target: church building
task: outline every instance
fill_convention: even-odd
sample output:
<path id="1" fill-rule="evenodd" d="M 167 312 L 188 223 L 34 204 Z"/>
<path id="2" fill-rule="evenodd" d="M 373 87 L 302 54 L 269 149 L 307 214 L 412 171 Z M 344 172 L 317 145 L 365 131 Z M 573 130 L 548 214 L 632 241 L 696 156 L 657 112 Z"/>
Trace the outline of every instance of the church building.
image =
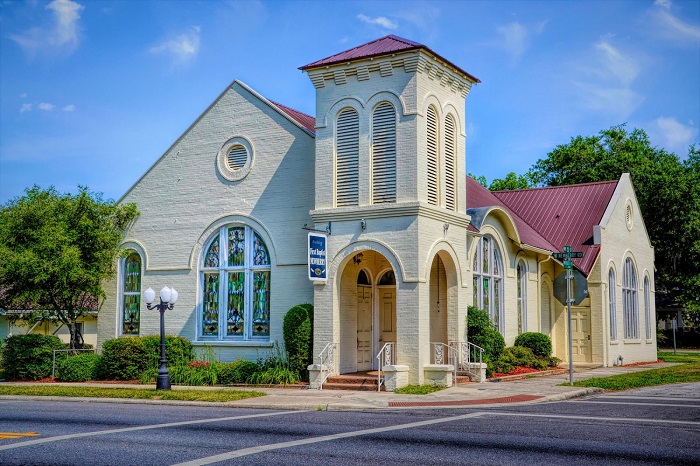
<path id="1" fill-rule="evenodd" d="M 106 286 L 108 296 L 99 310 L 97 345 L 113 337 L 159 333 L 159 313 L 147 310 L 142 293 L 147 288 L 175 287 L 180 299 L 165 316 L 166 332 L 187 337 L 196 346 L 211 346 L 222 361 L 263 358 L 277 343 L 283 346 L 282 327 L 285 312 L 298 303 L 314 304 L 314 365 L 310 367 L 312 383 L 318 385 L 325 374 L 383 369 L 387 374 L 387 388 L 436 381 L 450 383 L 453 366 L 475 361 L 465 325 L 470 305 L 487 311 L 510 346 L 520 332 L 543 332 L 553 339 L 554 355 L 563 360 L 609 366 L 657 359 L 654 325 L 654 256 L 629 176 L 603 183 L 491 193 L 467 176 L 465 100 L 477 78 L 422 44 L 391 35 L 300 67 L 316 89 L 316 118 L 265 98 L 241 81 L 234 81 L 124 195 L 120 202 L 136 204 L 141 214 L 126 234 L 123 246 L 130 254 L 119 263 L 117 278 Z M 572 354 L 568 351 L 565 264 L 573 267 Z M 553 256 L 566 246 L 584 254 L 569 264 Z"/>

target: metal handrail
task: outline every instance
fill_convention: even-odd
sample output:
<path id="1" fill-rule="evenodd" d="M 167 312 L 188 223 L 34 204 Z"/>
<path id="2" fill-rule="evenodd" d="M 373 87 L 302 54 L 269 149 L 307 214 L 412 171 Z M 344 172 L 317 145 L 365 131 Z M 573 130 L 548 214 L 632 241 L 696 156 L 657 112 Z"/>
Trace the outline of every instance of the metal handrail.
<path id="1" fill-rule="evenodd" d="M 445 358 L 444 349 L 447 348 L 447 364 L 453 364 L 453 383 L 456 384 L 458 368 L 459 368 L 459 354 L 456 347 L 440 342 L 431 342 L 433 359 L 433 364 L 444 364 Z"/>
<path id="2" fill-rule="evenodd" d="M 382 348 L 379 352 L 376 357 L 379 361 L 378 366 L 378 391 L 381 391 L 381 387 L 385 380 L 383 376 L 383 367 L 387 365 L 391 365 L 395 364 L 395 349 L 394 351 L 395 342 L 386 342 Z"/>
<path id="3" fill-rule="evenodd" d="M 318 389 L 322 391 L 323 385 L 326 381 L 334 372 L 334 350 L 336 347 L 336 343 L 328 343 L 319 354 L 319 359 L 321 374 L 321 382 Z"/>
<path id="4" fill-rule="evenodd" d="M 463 371 L 479 379 L 480 383 L 484 382 L 481 376 L 481 364 L 483 364 L 483 354 L 485 350 L 481 347 L 469 342 L 450 342 L 450 346 L 459 348 L 459 352 L 460 366 Z M 472 369 L 472 364 L 477 362 L 478 359 L 479 369 Z"/>

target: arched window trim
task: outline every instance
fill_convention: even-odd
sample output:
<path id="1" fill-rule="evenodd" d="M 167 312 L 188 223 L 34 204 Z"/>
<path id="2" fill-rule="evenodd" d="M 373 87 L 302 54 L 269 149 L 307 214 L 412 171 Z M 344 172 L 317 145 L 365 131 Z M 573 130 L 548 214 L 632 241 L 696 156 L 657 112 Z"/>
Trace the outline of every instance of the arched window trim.
<path id="1" fill-rule="evenodd" d="M 397 151 L 396 140 L 397 121 L 396 110 L 393 104 L 387 101 L 381 101 L 374 109 L 372 113 L 372 204 L 379 204 L 392 203 L 396 202 L 396 155 Z"/>
<path id="2" fill-rule="evenodd" d="M 143 274 L 143 261 L 140 254 L 135 250 L 130 250 L 129 255 L 121 261 L 120 308 L 120 335 L 137 336 L 140 334 L 140 321 L 141 289 Z"/>
<path id="3" fill-rule="evenodd" d="M 635 340 L 639 340 L 639 317 L 637 285 L 637 279 L 636 268 L 631 258 L 625 258 L 623 269 L 623 280 L 622 284 L 623 300 L 623 313 L 624 339 Z"/>
<path id="4" fill-rule="evenodd" d="M 518 335 L 527 331 L 527 269 L 524 261 L 519 259 L 516 272 L 517 284 L 517 294 L 516 292 L 517 299 L 518 321 Z"/>
<path id="5" fill-rule="evenodd" d="M 616 277 L 614 268 L 610 267 L 608 275 L 608 289 L 609 321 L 610 339 L 612 341 L 617 341 L 617 327 L 616 294 Z"/>
<path id="6" fill-rule="evenodd" d="M 499 331 L 503 334 L 505 330 L 503 280 L 504 274 L 502 254 L 495 238 L 489 235 L 484 235 L 478 242 L 473 257 L 472 263 L 473 285 L 473 302 L 474 306 L 487 312 L 493 322 L 497 324 Z"/>
<path id="7" fill-rule="evenodd" d="M 269 249 L 260 234 L 253 227 L 239 223 L 234 223 L 221 226 L 215 235 L 207 242 L 200 259 L 200 300 L 197 337 L 199 341 L 269 341 L 270 333 L 270 295 L 271 263 Z M 209 257 L 216 258 L 207 263 Z M 242 232 L 243 239 L 238 236 Z M 216 250 L 212 247 L 216 242 Z"/>

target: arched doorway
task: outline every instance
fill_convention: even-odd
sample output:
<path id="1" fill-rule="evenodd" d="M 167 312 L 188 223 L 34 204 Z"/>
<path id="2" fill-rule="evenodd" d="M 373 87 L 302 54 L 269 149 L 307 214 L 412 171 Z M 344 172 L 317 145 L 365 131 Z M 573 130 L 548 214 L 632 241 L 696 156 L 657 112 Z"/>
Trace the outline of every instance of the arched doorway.
<path id="1" fill-rule="evenodd" d="M 448 343 L 448 291 L 447 275 L 444 263 L 438 254 L 436 255 L 431 266 L 430 281 L 430 341 L 433 343 Z"/>
<path id="2" fill-rule="evenodd" d="M 371 250 L 358 251 L 346 262 L 342 271 L 338 289 L 340 309 L 340 324 L 339 373 L 374 370 L 378 367 L 377 354 L 387 342 L 397 341 L 396 306 L 397 289 L 395 272 L 389 260 L 382 254 Z"/>

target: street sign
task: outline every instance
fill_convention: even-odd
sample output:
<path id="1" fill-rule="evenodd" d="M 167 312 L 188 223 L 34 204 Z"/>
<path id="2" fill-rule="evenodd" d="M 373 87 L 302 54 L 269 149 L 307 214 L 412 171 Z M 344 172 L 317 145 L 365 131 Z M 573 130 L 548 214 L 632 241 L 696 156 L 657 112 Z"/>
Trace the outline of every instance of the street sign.
<path id="1" fill-rule="evenodd" d="M 553 253 L 552 256 L 555 259 L 557 259 L 562 260 L 560 259 L 568 260 L 572 259 L 583 258 L 583 252 L 562 252 L 560 253 Z"/>
<path id="2" fill-rule="evenodd" d="M 573 262 L 565 259 L 563 262 L 563 265 L 565 269 L 572 269 L 573 267 Z"/>

